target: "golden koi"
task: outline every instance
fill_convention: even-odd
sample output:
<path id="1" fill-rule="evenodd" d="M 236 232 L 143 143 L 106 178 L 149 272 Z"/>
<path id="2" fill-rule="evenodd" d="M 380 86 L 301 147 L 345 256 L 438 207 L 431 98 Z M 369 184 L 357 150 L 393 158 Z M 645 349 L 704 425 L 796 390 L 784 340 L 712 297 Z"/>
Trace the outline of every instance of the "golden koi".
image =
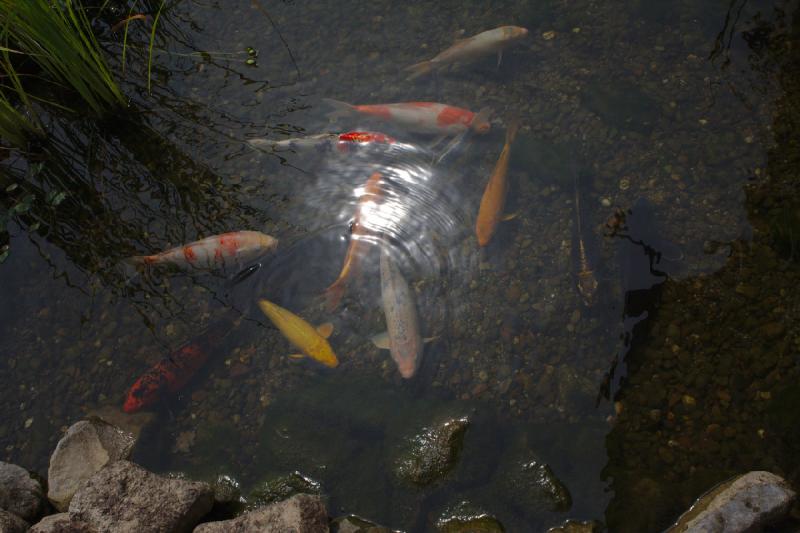
<path id="1" fill-rule="evenodd" d="M 498 53 L 498 67 L 502 58 L 502 50 L 507 46 L 527 36 L 529 31 L 525 28 L 514 26 L 504 26 L 486 31 L 465 39 L 460 40 L 433 58 L 410 66 L 405 69 L 412 72 L 407 79 L 411 80 L 450 64 L 471 61 L 490 54 Z"/>
<path id="2" fill-rule="evenodd" d="M 517 120 L 513 122 L 507 127 L 505 144 L 486 187 L 482 197 L 476 223 L 476 235 L 480 246 L 486 246 L 490 241 L 502 217 L 508 186 L 506 177 L 510 158 L 510 149 L 519 127 Z"/>
<path id="3" fill-rule="evenodd" d="M 276 248 L 278 240 L 266 234 L 256 231 L 237 231 L 213 236 L 156 254 L 144 256 L 137 256 L 130 258 L 131 262 L 148 265 L 168 263 L 183 266 L 189 265 L 199 267 L 210 268 L 233 259 L 246 259 L 254 257 Z"/>
<path id="4" fill-rule="evenodd" d="M 331 99 L 323 99 L 335 108 L 331 116 L 353 112 L 357 112 L 386 121 L 393 122 L 416 131 L 449 135 L 454 134 L 461 134 L 471 130 L 481 134 L 489 131 L 491 126 L 489 122 L 490 109 L 485 108 L 476 114 L 469 110 L 435 102 L 413 102 L 369 105 L 355 105 Z"/>
<path id="5" fill-rule="evenodd" d="M 301 318 L 286 309 L 262 298 L 258 303 L 262 311 L 294 347 L 300 350 L 302 354 L 294 354 L 289 357 L 298 357 L 307 356 L 329 367 L 337 367 L 339 362 L 327 339 L 333 331 L 333 326 L 329 323 L 323 324 L 316 328 Z"/>
<path id="6" fill-rule="evenodd" d="M 351 226 L 351 234 L 350 241 L 342 268 L 338 277 L 325 291 L 328 311 L 332 311 L 337 307 L 344 294 L 349 278 L 358 270 L 360 259 L 367 251 L 368 243 L 366 239 L 370 232 L 364 225 L 363 217 L 367 204 L 376 202 L 383 194 L 380 187 L 381 173 L 375 172 L 370 177 L 364 187 L 364 191 L 359 198 L 357 208 Z"/>

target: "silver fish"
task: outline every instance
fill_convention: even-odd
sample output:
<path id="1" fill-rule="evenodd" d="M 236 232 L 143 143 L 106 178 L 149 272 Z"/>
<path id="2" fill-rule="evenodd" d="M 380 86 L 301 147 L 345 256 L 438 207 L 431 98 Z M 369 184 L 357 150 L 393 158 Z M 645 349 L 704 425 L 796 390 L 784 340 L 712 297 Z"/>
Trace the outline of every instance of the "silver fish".
<path id="1" fill-rule="evenodd" d="M 389 349 L 391 356 L 395 362 L 402 377 L 407 379 L 413 377 L 420 364 L 423 350 L 423 340 L 420 334 L 419 319 L 413 292 L 397 265 L 392 260 L 387 249 L 383 246 L 380 261 L 382 300 L 387 328 L 387 332 L 377 335 L 372 339 L 374 344 L 380 348 Z"/>
<path id="2" fill-rule="evenodd" d="M 266 152 L 296 151 L 301 152 L 316 150 L 324 152 L 330 151 L 339 143 L 339 134 L 333 133 L 322 133 L 299 138 L 292 138 L 280 140 L 273 140 L 262 138 L 254 138 L 247 141 L 249 145 L 256 149 Z"/>

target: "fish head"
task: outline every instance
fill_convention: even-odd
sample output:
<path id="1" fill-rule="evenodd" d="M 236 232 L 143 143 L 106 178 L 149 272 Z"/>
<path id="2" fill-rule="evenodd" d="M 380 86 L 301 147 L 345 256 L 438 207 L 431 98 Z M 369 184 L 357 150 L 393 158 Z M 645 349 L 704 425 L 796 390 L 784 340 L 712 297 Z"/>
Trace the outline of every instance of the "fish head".
<path id="1" fill-rule="evenodd" d="M 403 379 L 409 379 L 413 377 L 417 371 L 419 358 L 414 358 L 409 357 L 405 358 L 396 358 L 395 361 L 397 365 L 398 370 Z"/>
<path id="2" fill-rule="evenodd" d="M 480 110 L 474 117 L 471 126 L 474 131 L 479 134 L 485 134 L 491 129 L 491 125 L 489 120 L 492 110 L 488 107 Z"/>
<path id="3" fill-rule="evenodd" d="M 315 360 L 330 368 L 334 368 L 338 366 L 339 362 L 337 357 L 330 346 L 326 342 L 309 351 L 308 355 Z"/>
<path id="4" fill-rule="evenodd" d="M 529 32 L 526 28 L 522 27 L 514 26 L 505 26 L 503 29 L 503 37 L 507 40 L 515 40 L 524 38 L 528 36 Z"/>
<path id="5" fill-rule="evenodd" d="M 278 240 L 271 236 L 262 233 L 259 237 L 259 241 L 260 245 L 263 249 L 270 250 L 275 249 L 278 244 Z"/>

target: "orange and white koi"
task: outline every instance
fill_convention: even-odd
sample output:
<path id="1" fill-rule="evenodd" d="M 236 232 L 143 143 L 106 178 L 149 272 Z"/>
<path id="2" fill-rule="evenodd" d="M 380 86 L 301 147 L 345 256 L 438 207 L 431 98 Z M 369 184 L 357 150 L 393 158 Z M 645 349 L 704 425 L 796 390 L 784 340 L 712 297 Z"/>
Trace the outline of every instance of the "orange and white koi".
<path id="1" fill-rule="evenodd" d="M 493 53 L 498 53 L 498 67 L 502 59 L 502 52 L 505 47 L 527 36 L 529 31 L 525 28 L 516 26 L 504 26 L 483 32 L 468 38 L 459 40 L 454 44 L 428 61 L 424 61 L 410 66 L 404 69 L 411 72 L 408 78 L 410 80 L 418 77 L 450 64 L 468 62 Z"/>
<path id="2" fill-rule="evenodd" d="M 480 246 L 486 246 L 495 232 L 497 225 L 501 220 L 508 187 L 508 183 L 506 177 L 509 165 L 511 146 L 518 130 L 518 122 L 514 121 L 507 127 L 505 144 L 486 187 L 482 197 L 476 223 L 476 235 Z"/>
<path id="3" fill-rule="evenodd" d="M 324 292 L 328 310 L 332 311 L 337 307 L 343 296 L 348 282 L 352 275 L 358 270 L 361 257 L 365 255 L 369 244 L 367 238 L 371 232 L 365 225 L 363 220 L 366 212 L 382 195 L 380 184 L 382 174 L 375 172 L 370 176 L 358 201 L 356 211 L 351 226 L 351 234 L 350 241 L 342 268 L 338 277 Z"/>
<path id="4" fill-rule="evenodd" d="M 136 256 L 129 259 L 134 263 L 150 265 L 157 264 L 172 264 L 180 266 L 191 266 L 205 268 L 210 268 L 232 260 L 246 260 L 275 249 L 278 243 L 277 239 L 257 231 L 238 231 L 213 236 L 156 254 L 144 256 Z"/>
<path id="5" fill-rule="evenodd" d="M 487 107 L 476 113 L 469 110 L 440 103 L 430 102 L 416 102 L 364 105 L 355 105 L 331 99 L 324 99 L 335 108 L 330 116 L 345 114 L 355 112 L 389 122 L 393 122 L 406 128 L 425 133 L 432 133 L 448 135 L 465 133 L 470 130 L 480 133 L 487 133 L 490 129 L 489 117 L 492 111 Z"/>
<path id="6" fill-rule="evenodd" d="M 360 131 L 354 131 L 343 133 L 326 133 L 311 135 L 304 137 L 279 140 L 274 140 L 263 138 L 254 138 L 247 141 L 249 145 L 259 150 L 267 152 L 295 151 L 299 152 L 314 151 L 327 152 L 335 150 L 345 153 L 350 151 L 353 147 L 376 145 L 389 145 L 397 143 L 396 139 L 380 132 Z"/>

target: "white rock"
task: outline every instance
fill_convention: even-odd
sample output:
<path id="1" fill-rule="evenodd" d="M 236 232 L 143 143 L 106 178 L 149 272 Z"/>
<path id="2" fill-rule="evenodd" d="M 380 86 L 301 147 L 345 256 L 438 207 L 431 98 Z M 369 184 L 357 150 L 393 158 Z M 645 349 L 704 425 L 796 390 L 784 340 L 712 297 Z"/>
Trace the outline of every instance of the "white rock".
<path id="1" fill-rule="evenodd" d="M 254 533 L 261 532 L 265 533 L 280 532 L 303 533 L 329 533 L 327 512 L 320 497 L 315 495 L 299 494 L 288 499 L 247 513 L 231 520 L 212 522 L 201 524 L 194 529 L 194 533 Z"/>
<path id="2" fill-rule="evenodd" d="M 73 495 L 86 480 L 110 462 L 128 458 L 135 442 L 133 435 L 99 419 L 94 418 L 73 424 L 58 443 L 51 457 L 48 472 L 48 498 L 59 511 L 66 511 Z"/>
<path id="3" fill-rule="evenodd" d="M 762 531 L 764 527 L 782 518 L 788 513 L 796 498 L 796 494 L 784 479 L 774 474 L 764 471 L 753 471 L 724 482 L 699 498 L 695 503 L 666 533 L 753 533 Z"/>

